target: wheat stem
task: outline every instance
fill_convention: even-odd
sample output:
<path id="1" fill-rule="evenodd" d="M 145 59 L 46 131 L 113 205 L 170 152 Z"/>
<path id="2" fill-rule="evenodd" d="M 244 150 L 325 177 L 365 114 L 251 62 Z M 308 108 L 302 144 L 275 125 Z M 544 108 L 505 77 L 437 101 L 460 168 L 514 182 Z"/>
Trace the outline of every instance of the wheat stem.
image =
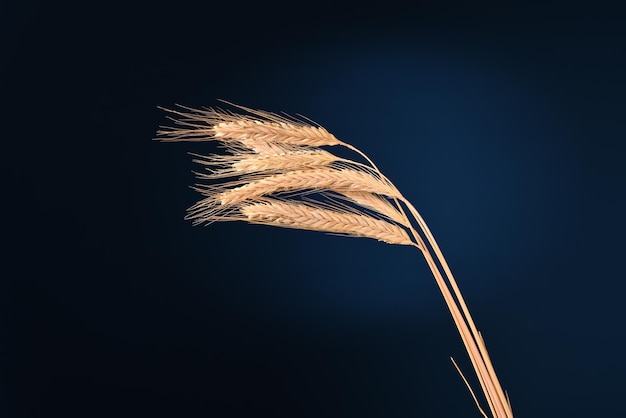
<path id="1" fill-rule="evenodd" d="M 433 249 L 438 260 L 441 264 L 460 307 L 461 313 L 440 272 L 426 245 L 422 241 L 421 250 L 438 282 L 442 282 L 439 286 L 450 309 L 469 354 L 486 397 L 495 417 L 512 418 L 512 410 L 491 363 L 486 347 L 469 311 L 455 279 L 432 233 L 419 213 L 408 200 L 403 199 L 419 226 L 424 233 L 429 244 Z"/>
<path id="2" fill-rule="evenodd" d="M 493 416 L 499 418 L 513 418 L 510 403 L 500 384 L 490 359 L 485 345 L 481 335 L 477 329 L 452 273 L 435 239 L 427 225 L 419 213 L 405 197 L 398 198 L 406 205 L 426 237 L 445 273 L 447 281 L 444 278 L 424 241 L 413 227 L 409 226 L 418 247 L 422 252 L 429 267 L 435 278 L 453 318 L 476 373 Z M 346 147 L 364 157 L 382 177 L 382 174 L 376 165 L 365 154 L 355 147 L 342 143 Z M 452 288 L 453 294 L 449 290 L 447 282 Z M 396 199 L 397 206 L 401 208 Z"/>
<path id="3" fill-rule="evenodd" d="M 452 363 L 464 382 L 474 401 L 477 408 L 481 414 L 485 418 L 489 418 L 483 409 L 474 392 L 471 386 L 458 365 L 454 359 L 454 358 L 450 357 Z"/>
<path id="4" fill-rule="evenodd" d="M 493 416 L 499 418 L 512 418 L 513 416 L 509 400 L 502 388 L 494 369 L 481 335 L 477 329 L 452 273 L 432 233 L 419 213 L 406 198 L 401 197 L 402 202 L 406 204 L 420 228 L 426 237 L 445 273 L 447 281 L 444 278 L 424 241 L 413 227 L 409 227 L 435 278 L 453 318 L 476 373 Z M 376 165 L 365 154 L 355 147 L 348 144 L 342 143 L 346 147 L 359 154 L 369 162 L 378 174 L 384 177 Z M 399 209 L 401 209 L 396 197 L 394 198 Z M 447 282 L 452 288 L 453 294 L 449 290 Z"/>

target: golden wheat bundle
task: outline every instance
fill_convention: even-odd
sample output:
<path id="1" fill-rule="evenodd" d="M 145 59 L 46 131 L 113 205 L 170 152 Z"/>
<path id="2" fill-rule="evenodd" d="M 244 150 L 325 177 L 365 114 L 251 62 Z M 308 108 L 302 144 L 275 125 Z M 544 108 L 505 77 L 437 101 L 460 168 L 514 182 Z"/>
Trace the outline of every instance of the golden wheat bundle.
<path id="1" fill-rule="evenodd" d="M 440 289 L 469 357 L 492 418 L 513 418 L 509 398 L 500 385 L 482 337 L 476 327 L 452 273 L 436 241 L 420 214 L 365 154 L 353 146 L 341 141 L 321 126 L 276 114 L 233 105 L 244 113 L 240 114 L 213 108 L 195 109 L 180 106 L 176 109 L 162 109 L 172 115 L 173 126 L 160 128 L 156 138 L 165 141 L 219 141 L 227 155 L 193 155 L 205 171 L 195 173 L 200 182 L 192 187 L 203 195 L 202 199 L 189 208 L 187 218 L 198 224 L 209 224 L 216 221 L 238 221 L 375 239 L 392 244 L 415 246 L 421 251 Z M 331 151 L 339 145 L 355 153 L 364 162 L 340 157 Z M 468 388 L 481 414 L 488 417 L 463 374 L 452 359 Z"/>

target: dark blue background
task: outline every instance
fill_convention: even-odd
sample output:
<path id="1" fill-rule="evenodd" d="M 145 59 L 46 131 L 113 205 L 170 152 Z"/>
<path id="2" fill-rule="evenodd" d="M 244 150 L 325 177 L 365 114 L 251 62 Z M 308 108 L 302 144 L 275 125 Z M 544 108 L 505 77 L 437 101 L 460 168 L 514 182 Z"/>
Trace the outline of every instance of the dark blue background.
<path id="1" fill-rule="evenodd" d="M 622 416 L 626 381 L 623 250 L 626 30 L 624 14 L 617 6 L 592 2 L 529 3 L 418 2 L 413 4 L 267 3 L 178 1 L 129 5 L 106 3 L 13 2 L 0 4 L 0 79 L 4 240 L 2 284 L 0 416 L 15 417 L 260 417 L 439 417 L 480 416 L 448 358 L 454 355 L 469 376 L 471 369 L 446 307 L 420 254 L 414 249 L 306 232 L 230 223 L 195 229 L 182 216 L 195 199 L 189 151 L 211 153 L 212 144 L 162 144 L 151 140 L 165 118 L 156 105 L 214 106 L 218 97 L 255 108 L 306 115 L 366 152 L 423 214 L 444 250 L 486 341 L 503 385 L 510 392 L 516 417 Z"/>

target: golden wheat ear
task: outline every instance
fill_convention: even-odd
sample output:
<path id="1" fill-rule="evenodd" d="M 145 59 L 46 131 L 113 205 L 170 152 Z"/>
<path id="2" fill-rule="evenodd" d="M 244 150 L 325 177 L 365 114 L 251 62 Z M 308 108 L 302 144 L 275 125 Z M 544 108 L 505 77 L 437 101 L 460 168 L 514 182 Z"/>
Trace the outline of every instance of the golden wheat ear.
<path id="1" fill-rule="evenodd" d="M 207 224 L 218 221 L 237 221 L 374 239 L 391 244 L 414 246 L 421 251 L 441 291 L 471 362 L 492 418 L 513 418 L 511 405 L 497 378 L 482 336 L 477 329 L 450 269 L 434 237 L 420 214 L 365 154 L 350 144 L 342 142 L 324 128 L 306 121 L 228 103 L 244 113 L 236 113 L 215 108 L 196 109 L 180 106 L 175 109 L 165 109 L 174 125 L 157 130 L 157 139 L 164 141 L 217 141 L 224 147 L 226 155 L 194 155 L 194 160 L 205 169 L 195 174 L 200 182 L 193 187 L 204 197 L 188 210 L 187 218 L 198 224 Z M 366 163 L 339 157 L 333 151 L 338 145 L 358 154 Z M 488 417 L 463 374 L 453 360 L 482 415 Z"/>

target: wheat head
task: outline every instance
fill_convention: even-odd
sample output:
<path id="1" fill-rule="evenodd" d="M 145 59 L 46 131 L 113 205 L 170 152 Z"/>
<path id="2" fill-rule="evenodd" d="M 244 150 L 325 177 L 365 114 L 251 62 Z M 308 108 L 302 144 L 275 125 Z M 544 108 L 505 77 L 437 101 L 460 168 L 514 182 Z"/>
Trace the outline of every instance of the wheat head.
<path id="1" fill-rule="evenodd" d="M 163 127 L 157 131 L 157 139 L 164 141 L 218 141 L 226 151 L 226 155 L 193 155 L 205 171 L 196 173 L 199 182 L 192 187 L 204 197 L 188 209 L 187 218 L 197 224 L 208 224 L 218 221 L 237 221 L 374 239 L 391 244 L 412 245 L 421 251 L 438 285 L 465 347 L 492 417 L 497 418 L 513 418 L 510 402 L 500 384 L 490 359 L 482 336 L 476 327 L 454 277 L 434 237 L 420 214 L 365 154 L 353 146 L 341 141 L 319 125 L 277 114 L 233 105 L 245 114 L 210 108 L 196 109 L 180 106 L 176 109 L 165 109 L 175 126 Z M 329 150 L 338 145 L 352 151 L 363 160 L 341 158 Z M 464 375 L 453 360 L 482 415 L 488 417 Z"/>
<path id="2" fill-rule="evenodd" d="M 321 231 L 352 236 L 373 238 L 386 243 L 404 245 L 414 245 L 406 230 L 389 222 L 384 221 L 362 214 L 330 209 L 324 209 L 314 205 L 301 203 L 290 203 L 274 199 L 264 199 L 256 203 L 245 204 L 240 211 L 248 222 L 260 224 L 315 231 Z"/>

